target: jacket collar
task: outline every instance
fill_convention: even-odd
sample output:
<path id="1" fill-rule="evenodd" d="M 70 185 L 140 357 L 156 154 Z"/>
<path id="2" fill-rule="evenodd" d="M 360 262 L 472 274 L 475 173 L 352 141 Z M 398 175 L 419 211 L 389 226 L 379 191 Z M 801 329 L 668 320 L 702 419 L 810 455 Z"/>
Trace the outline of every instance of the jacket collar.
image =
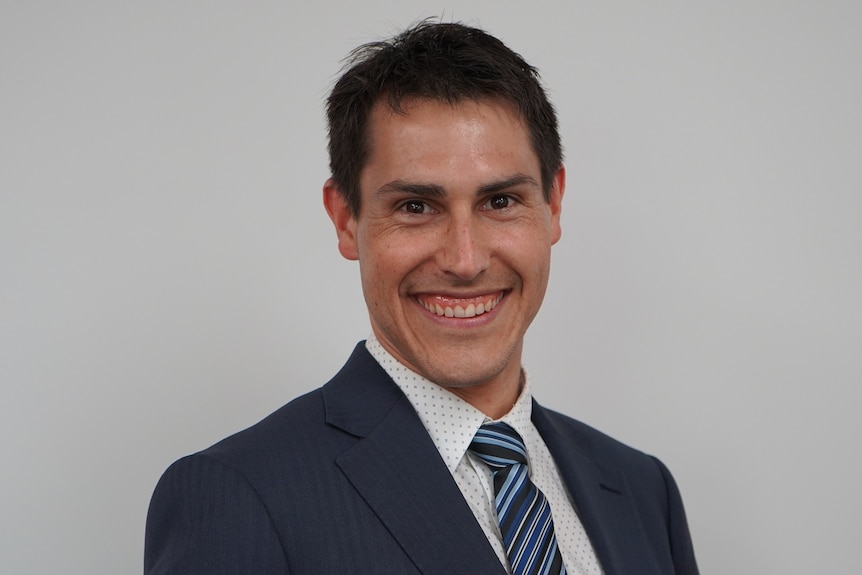
<path id="1" fill-rule="evenodd" d="M 358 438 L 354 446 L 336 458 L 337 465 L 360 495 L 370 506 L 421 572 L 427 575 L 462 573 L 505 574 L 504 570 L 474 517 L 450 473 L 406 397 L 367 351 L 361 341 L 345 366 L 323 389 L 327 423 Z"/>
<path id="2" fill-rule="evenodd" d="M 659 573 L 656 566 L 649 563 L 652 552 L 644 536 L 644 531 L 626 477 L 620 470 L 600 465 L 590 455 L 590 440 L 584 432 L 576 428 L 571 420 L 544 408 L 534 401 L 532 419 L 553 457 L 566 484 L 579 517 L 590 539 L 605 575 L 619 575 Z"/>

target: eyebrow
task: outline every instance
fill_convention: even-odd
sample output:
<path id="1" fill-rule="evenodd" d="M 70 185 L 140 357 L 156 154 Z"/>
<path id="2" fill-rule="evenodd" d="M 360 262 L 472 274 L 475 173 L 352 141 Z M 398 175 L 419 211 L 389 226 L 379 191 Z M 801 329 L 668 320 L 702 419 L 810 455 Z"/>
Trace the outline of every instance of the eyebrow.
<path id="1" fill-rule="evenodd" d="M 414 183 L 399 179 L 386 183 L 377 190 L 376 195 L 403 194 L 433 198 L 446 196 L 446 192 L 442 185 L 431 183 Z M 485 195 L 503 191 L 517 186 L 526 185 L 540 187 L 533 177 L 523 174 L 517 174 L 505 179 L 482 185 L 477 190 L 476 195 Z"/>
<path id="2" fill-rule="evenodd" d="M 441 197 L 445 195 L 444 188 L 437 184 L 429 184 L 413 183 L 398 179 L 387 183 L 382 186 L 377 190 L 376 195 L 401 194 L 413 195 L 419 197 Z"/>
<path id="3" fill-rule="evenodd" d="M 503 191 L 515 187 L 523 185 L 528 185 L 538 187 L 540 186 L 533 177 L 523 174 L 518 174 L 504 180 L 498 182 L 494 182 L 481 186 L 478 191 L 478 195 L 483 195 Z"/>

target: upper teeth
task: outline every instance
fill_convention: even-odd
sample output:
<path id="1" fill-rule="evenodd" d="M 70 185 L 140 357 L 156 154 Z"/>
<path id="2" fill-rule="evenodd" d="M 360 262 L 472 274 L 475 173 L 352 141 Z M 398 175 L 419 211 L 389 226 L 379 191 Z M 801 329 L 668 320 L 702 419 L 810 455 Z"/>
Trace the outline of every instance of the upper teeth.
<path id="1" fill-rule="evenodd" d="M 493 310 L 502 298 L 502 293 L 488 299 L 487 301 L 476 304 L 471 303 L 464 306 L 459 305 L 449 306 L 444 306 L 437 303 L 428 302 L 421 299 L 419 300 L 427 310 L 439 316 L 462 318 L 470 318 L 484 313 Z"/>

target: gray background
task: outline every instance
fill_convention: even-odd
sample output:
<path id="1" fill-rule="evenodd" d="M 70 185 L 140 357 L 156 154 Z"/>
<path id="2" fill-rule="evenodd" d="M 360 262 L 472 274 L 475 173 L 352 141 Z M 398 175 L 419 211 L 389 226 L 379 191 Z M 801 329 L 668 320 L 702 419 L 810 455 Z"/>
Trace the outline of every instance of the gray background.
<path id="1" fill-rule="evenodd" d="M 526 362 L 540 400 L 664 459 L 681 485 L 703 573 L 858 573 L 862 506 L 859 404 L 862 275 L 860 267 L 862 192 L 862 47 L 858 1 L 724 1 L 424 2 L 390 0 L 309 4 L 281 2 L 0 2 L 0 458 L 0 573 L 140 573 L 145 512 L 155 481 L 169 462 L 256 421 L 296 395 L 324 383 L 369 330 L 355 264 L 341 259 L 320 199 L 327 168 L 322 102 L 347 51 L 429 14 L 483 25 L 540 68 L 560 113 L 569 174 L 561 242 L 555 249 L 551 288 L 527 342 Z"/>

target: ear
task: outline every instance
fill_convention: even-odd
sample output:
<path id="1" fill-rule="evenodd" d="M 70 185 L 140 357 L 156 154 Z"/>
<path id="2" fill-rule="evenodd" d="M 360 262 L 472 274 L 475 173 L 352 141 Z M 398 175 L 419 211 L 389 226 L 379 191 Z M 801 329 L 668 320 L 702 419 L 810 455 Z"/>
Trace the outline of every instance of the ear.
<path id="1" fill-rule="evenodd" d="M 356 236 L 357 221 L 352 214 L 343 195 L 331 177 L 325 183 L 323 189 L 323 201 L 327 212 L 335 227 L 338 239 L 338 247 L 342 256 L 349 260 L 358 260 L 359 258 Z"/>
<path id="2" fill-rule="evenodd" d="M 557 243 L 561 236 L 561 232 L 560 219 L 562 207 L 562 201 L 565 190 L 565 168 L 561 165 L 554 177 L 550 191 L 549 204 L 551 219 L 551 236 L 552 244 Z"/>

